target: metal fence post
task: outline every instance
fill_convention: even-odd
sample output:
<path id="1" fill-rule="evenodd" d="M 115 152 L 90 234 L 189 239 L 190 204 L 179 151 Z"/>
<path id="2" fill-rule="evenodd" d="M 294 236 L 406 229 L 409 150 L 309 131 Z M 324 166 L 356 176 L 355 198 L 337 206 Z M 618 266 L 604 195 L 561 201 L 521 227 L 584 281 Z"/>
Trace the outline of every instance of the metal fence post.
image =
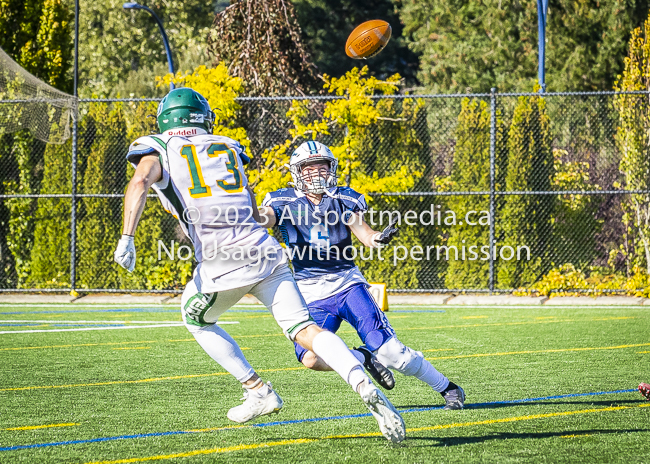
<path id="1" fill-rule="evenodd" d="M 76 288 L 76 221 L 77 199 L 77 150 L 78 128 L 78 101 L 75 101 L 73 113 L 72 143 L 71 170 L 71 238 L 70 251 L 71 255 L 70 270 L 70 278 L 71 292 L 75 292 Z"/>
<path id="2" fill-rule="evenodd" d="M 75 18 L 74 41 L 74 48 L 73 93 L 74 97 L 73 118 L 71 166 L 71 242 L 70 246 L 71 256 L 70 281 L 71 289 L 71 293 L 76 293 L 76 215 L 77 155 L 79 103 L 78 92 L 78 66 L 79 24 L 80 4 L 79 0 L 75 0 Z"/>
<path id="3" fill-rule="evenodd" d="M 495 237 L 495 160 L 496 138 L 496 88 L 492 88 L 490 99 L 491 103 L 490 110 L 490 199 L 489 248 L 490 253 L 489 266 L 489 294 L 491 295 L 494 290 L 494 258 L 493 249 Z"/>

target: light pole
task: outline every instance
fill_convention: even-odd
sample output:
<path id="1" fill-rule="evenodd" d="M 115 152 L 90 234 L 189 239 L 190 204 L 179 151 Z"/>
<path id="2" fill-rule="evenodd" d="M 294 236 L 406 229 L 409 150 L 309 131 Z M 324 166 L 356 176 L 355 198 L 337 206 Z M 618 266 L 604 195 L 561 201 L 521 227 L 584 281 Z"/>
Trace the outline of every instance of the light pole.
<path id="1" fill-rule="evenodd" d="M 162 22 L 155 12 L 146 6 L 133 2 L 128 2 L 123 4 L 123 8 L 129 10 L 129 9 L 138 10 L 144 10 L 150 14 L 156 21 L 162 36 L 168 63 L 169 72 L 173 75 L 175 74 L 173 60 L 167 36 L 164 29 Z M 170 84 L 170 90 L 173 90 L 175 87 L 172 81 Z"/>
<path id="2" fill-rule="evenodd" d="M 545 93 L 546 89 L 545 76 L 545 40 L 546 22 L 548 7 L 548 0 L 537 0 L 538 20 L 538 80 L 540 87 L 540 93 Z"/>

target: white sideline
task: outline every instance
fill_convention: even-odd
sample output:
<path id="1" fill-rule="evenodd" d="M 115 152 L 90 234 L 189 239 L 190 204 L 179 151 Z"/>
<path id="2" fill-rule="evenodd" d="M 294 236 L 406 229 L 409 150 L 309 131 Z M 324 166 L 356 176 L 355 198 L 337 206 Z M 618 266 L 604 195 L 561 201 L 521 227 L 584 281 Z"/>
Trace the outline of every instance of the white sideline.
<path id="1" fill-rule="evenodd" d="M 82 320 L 60 320 L 56 319 L 42 320 L 8 320 L 0 319 L 0 323 L 4 322 L 17 323 L 22 323 L 20 322 L 29 323 L 72 323 L 99 324 L 177 324 L 181 322 L 177 320 L 175 321 L 104 321 Z"/>
<path id="2" fill-rule="evenodd" d="M 84 328 L 62 329 L 48 329 L 28 330 L 6 331 L 0 331 L 0 334 L 18 334 L 33 333 L 56 332 L 85 331 L 108 330 L 131 329 L 150 328 L 173 327 L 185 326 L 183 323 L 173 323 L 175 324 L 151 325 L 127 326 L 117 327 L 94 327 Z M 239 324 L 239 321 L 218 321 L 217 325 L 235 324 Z M 57 322 L 55 321 L 48 321 L 48 323 Z"/>

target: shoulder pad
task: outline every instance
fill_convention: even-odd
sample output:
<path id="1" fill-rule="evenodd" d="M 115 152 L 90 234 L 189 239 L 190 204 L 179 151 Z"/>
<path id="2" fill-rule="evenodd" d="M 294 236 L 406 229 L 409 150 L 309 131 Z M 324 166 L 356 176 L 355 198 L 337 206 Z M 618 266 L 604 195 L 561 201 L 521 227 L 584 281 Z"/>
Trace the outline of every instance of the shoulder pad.
<path id="1" fill-rule="evenodd" d="M 338 188 L 337 186 L 336 194 L 338 194 L 342 196 L 347 196 L 352 197 L 357 199 L 363 196 L 364 195 L 357 192 L 353 189 L 349 187 L 343 186 L 339 186 Z"/>
<path id="2" fill-rule="evenodd" d="M 294 189 L 290 188 L 282 188 L 275 191 L 267 193 L 267 194 L 262 203 L 263 206 L 271 206 L 272 204 L 276 204 L 284 202 L 290 202 L 294 201 L 298 198 L 296 194 Z"/>
<path id="3" fill-rule="evenodd" d="M 136 139 L 130 146 L 126 157 L 127 161 L 134 162 L 141 157 L 145 155 L 156 154 L 164 154 L 167 148 L 166 141 L 168 137 L 160 135 L 155 136 L 146 136 Z"/>
<path id="4" fill-rule="evenodd" d="M 354 212 L 361 211 L 366 211 L 368 208 L 364 195 L 357 192 L 351 188 L 347 187 L 338 187 L 335 191 L 332 196 L 341 200 L 345 206 Z"/>

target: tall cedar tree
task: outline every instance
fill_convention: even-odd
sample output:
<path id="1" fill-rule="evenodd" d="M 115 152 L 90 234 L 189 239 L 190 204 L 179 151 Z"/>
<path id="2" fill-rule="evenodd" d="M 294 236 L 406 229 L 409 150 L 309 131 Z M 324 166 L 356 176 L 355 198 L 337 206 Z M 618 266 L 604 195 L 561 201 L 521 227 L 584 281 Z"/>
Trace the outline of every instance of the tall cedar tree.
<path id="1" fill-rule="evenodd" d="M 34 221 L 34 244 L 31 250 L 31 272 L 26 285 L 34 288 L 47 287 L 59 288 L 70 286 L 70 241 L 71 221 L 70 216 L 71 202 L 70 198 L 38 198 Z M 71 191 L 71 140 L 62 145 L 48 144 L 45 150 L 43 179 L 40 194 L 54 194 L 67 193 Z"/>
<path id="2" fill-rule="evenodd" d="M 409 40 L 411 49 L 421 55 L 420 81 L 430 90 L 441 93 L 471 90 L 475 92 L 488 92 L 492 86 L 502 91 L 531 91 L 537 82 L 538 44 L 537 4 L 535 0 L 495 0 L 487 2 L 475 0 L 395 0 L 400 10 L 400 16 L 405 25 L 404 34 Z M 633 28 L 640 26 L 647 13 L 650 2 L 646 0 L 589 0 L 578 2 L 567 0 L 550 0 L 547 19 L 546 76 L 547 91 L 584 90 L 610 90 L 616 76 L 623 68 L 623 58 L 627 41 Z"/>
<path id="3" fill-rule="evenodd" d="M 60 0 L 1 0 L 0 5 L 0 47 L 27 71 L 60 90 L 71 92 L 70 70 L 72 53 L 71 27 L 72 15 L 69 4 Z M 38 202 L 34 199 L 10 199 L 0 206 L 0 285 L 23 287 L 29 275 L 34 228 L 34 219 Z M 43 170 L 43 160 L 45 145 L 27 132 L 1 135 L 3 149 L 0 155 L 0 193 L 11 194 L 33 194 L 38 192 Z M 59 151 L 56 147 L 49 151 Z"/>
<path id="4" fill-rule="evenodd" d="M 616 139 L 621 155 L 619 170 L 623 175 L 625 188 L 631 190 L 647 190 L 650 186 L 650 159 L 648 155 L 650 151 L 650 106 L 647 95 L 628 94 L 615 96 L 614 105 L 618 113 L 618 122 Z M 628 273 L 631 267 L 645 265 L 646 271 L 650 275 L 650 198 L 643 194 L 634 194 L 629 197 L 624 205 L 625 212 L 624 221 L 627 226 L 626 234 L 629 242 L 637 242 L 637 246 L 627 251 Z M 618 76 L 615 89 L 622 91 L 650 91 L 650 16 L 642 27 L 633 31 L 629 44 L 629 50 L 622 75 Z"/>
<path id="5" fill-rule="evenodd" d="M 233 0 L 231 5 L 215 17 L 209 40 L 209 52 L 216 67 L 219 62 L 223 61 L 227 64 L 231 75 L 242 79 L 248 94 L 269 96 L 280 95 L 302 95 L 314 93 L 323 87 L 317 76 L 317 71 L 303 42 L 300 27 L 296 19 L 293 6 L 289 0 Z"/>
<path id="6" fill-rule="evenodd" d="M 1 0 L 0 5 L 0 47 L 18 63 L 30 73 L 62 91 L 71 92 L 71 81 L 67 71 L 71 68 L 72 47 L 71 30 L 73 17 L 69 4 L 60 0 Z"/>
<path id="7" fill-rule="evenodd" d="M 93 103 L 83 121 L 83 144 L 79 158 L 87 160 L 85 169 L 83 173 L 82 192 L 87 194 L 108 193 L 119 193 L 123 191 L 126 174 L 126 166 L 124 156 L 128 148 L 126 137 L 126 125 L 122 107 L 119 103 L 112 108 L 104 103 Z M 117 267 L 113 261 L 113 251 L 121 233 L 122 211 L 122 200 L 107 198 L 84 198 L 81 203 L 79 226 L 78 274 L 80 287 L 87 288 L 116 288 L 119 282 Z"/>
<path id="8" fill-rule="evenodd" d="M 450 252 L 450 258 L 445 281 L 447 288 L 487 288 L 489 275 L 489 261 L 481 251 L 482 247 L 489 246 L 489 224 L 470 225 L 465 223 L 465 214 L 469 211 L 489 211 L 489 197 L 485 196 L 472 195 L 468 196 L 451 196 L 446 203 L 446 207 L 457 214 L 463 223 L 451 227 L 446 245 L 457 247 L 459 259 L 454 259 L 454 252 Z M 490 133 L 491 121 L 489 105 L 484 101 L 466 99 L 463 100 L 456 130 L 456 141 L 451 178 L 456 191 L 490 191 Z M 497 112 L 496 146 L 502 146 L 505 142 L 505 128 L 501 113 Z M 496 160 L 496 176 L 503 176 L 502 157 Z M 478 222 L 481 217 L 480 213 L 473 216 L 473 222 Z M 465 259 L 461 259 L 463 246 L 466 248 Z M 472 246 L 478 247 L 473 250 L 468 249 Z M 503 186 L 496 184 L 497 190 Z M 469 251 L 474 251 L 477 255 L 473 255 Z"/>
<path id="9" fill-rule="evenodd" d="M 508 260 L 502 259 L 497 255 L 499 288 L 516 288 L 533 284 L 550 267 L 549 256 L 553 240 L 553 229 L 552 220 L 555 209 L 555 197 L 551 195 L 507 195 L 497 223 L 498 247 L 511 246 L 515 252 L 514 257 Z M 550 191 L 553 179 L 553 156 L 551 147 L 550 122 L 546 112 L 546 103 L 544 99 L 537 96 L 519 98 L 508 134 L 508 162 L 505 177 L 505 187 L 507 191 Z M 519 247 L 528 247 L 530 251 L 530 261 L 525 249 Z M 509 252 L 507 248 L 503 255 L 508 258 Z M 520 252 L 520 259 L 517 259 L 518 248 Z"/>

